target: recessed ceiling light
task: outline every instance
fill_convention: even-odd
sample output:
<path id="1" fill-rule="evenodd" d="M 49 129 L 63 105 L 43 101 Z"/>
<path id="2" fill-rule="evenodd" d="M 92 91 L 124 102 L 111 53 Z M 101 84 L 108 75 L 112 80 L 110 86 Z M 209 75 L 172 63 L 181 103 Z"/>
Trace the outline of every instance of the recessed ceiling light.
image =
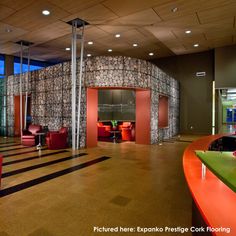
<path id="1" fill-rule="evenodd" d="M 120 38 L 122 36 L 120 34 L 116 34 L 115 36 L 116 38 Z"/>
<path id="2" fill-rule="evenodd" d="M 67 51 L 70 51 L 70 48 L 68 47 L 64 49 Z"/>
<path id="3" fill-rule="evenodd" d="M 6 28 L 5 31 L 7 33 L 9 33 L 13 31 L 9 28 Z"/>
<path id="4" fill-rule="evenodd" d="M 89 45 L 93 45 L 93 42 L 91 41 L 88 42 Z"/>
<path id="5" fill-rule="evenodd" d="M 42 14 L 46 16 L 50 15 L 50 11 L 48 10 L 44 10 L 43 9 Z"/>
<path id="6" fill-rule="evenodd" d="M 135 43 L 134 42 L 133 47 L 137 47 L 138 45 L 139 44 Z"/>
<path id="7" fill-rule="evenodd" d="M 154 54 L 155 53 L 151 52 L 150 51 L 149 56 L 153 56 Z"/>
<path id="8" fill-rule="evenodd" d="M 91 57 L 91 54 L 87 54 L 87 57 Z"/>
<path id="9" fill-rule="evenodd" d="M 186 34 L 190 34 L 191 32 L 191 30 L 186 30 L 185 32 Z"/>
<path id="10" fill-rule="evenodd" d="M 197 47 L 200 45 L 197 43 L 192 46 Z"/>
<path id="11" fill-rule="evenodd" d="M 175 7 L 170 10 L 174 13 L 178 11 L 178 9 L 179 8 Z"/>
<path id="12" fill-rule="evenodd" d="M 108 52 L 112 52 L 112 49 L 108 49 Z"/>

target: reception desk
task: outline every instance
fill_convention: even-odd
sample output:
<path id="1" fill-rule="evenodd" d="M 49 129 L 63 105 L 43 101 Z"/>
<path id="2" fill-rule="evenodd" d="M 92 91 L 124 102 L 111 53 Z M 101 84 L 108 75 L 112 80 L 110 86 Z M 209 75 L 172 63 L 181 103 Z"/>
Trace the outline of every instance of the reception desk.
<path id="1" fill-rule="evenodd" d="M 207 226 L 208 226 L 214 229 L 219 229 L 211 233 L 214 235 L 236 235 L 236 219 L 235 215 L 236 209 L 236 193 L 233 191 L 225 184 L 215 175 L 211 171 L 207 169 L 206 174 L 204 179 L 202 176 L 202 162 L 197 156 L 195 152 L 197 150 L 208 150 L 208 148 L 213 141 L 223 136 L 224 135 L 213 135 L 204 137 L 197 140 L 190 144 L 186 149 L 183 156 L 183 167 L 186 180 L 194 201 L 199 211 Z M 230 229 L 230 233 L 225 232 L 224 228 Z"/>

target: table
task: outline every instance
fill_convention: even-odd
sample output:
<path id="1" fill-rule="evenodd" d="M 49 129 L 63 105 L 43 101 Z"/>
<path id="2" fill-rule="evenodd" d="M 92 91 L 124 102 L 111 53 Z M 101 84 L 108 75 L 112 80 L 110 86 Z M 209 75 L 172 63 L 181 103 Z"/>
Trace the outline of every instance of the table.
<path id="1" fill-rule="evenodd" d="M 37 146 L 35 147 L 39 150 L 43 149 L 42 148 L 41 140 L 41 136 L 45 135 L 45 133 L 41 132 L 34 134 L 38 136 L 39 136 L 39 142 Z"/>
<path id="2" fill-rule="evenodd" d="M 112 136 L 113 140 L 114 141 L 112 142 L 117 143 L 116 140 L 117 142 L 117 136 L 116 135 L 122 132 L 118 130 L 110 130 L 112 131 L 108 131 L 113 134 L 113 138 Z"/>

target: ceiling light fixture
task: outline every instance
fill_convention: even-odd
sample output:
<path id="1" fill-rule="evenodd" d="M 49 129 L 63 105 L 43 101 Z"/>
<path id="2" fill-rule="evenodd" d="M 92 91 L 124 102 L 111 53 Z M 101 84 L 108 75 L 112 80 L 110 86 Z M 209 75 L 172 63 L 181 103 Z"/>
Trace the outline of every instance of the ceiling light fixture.
<path id="1" fill-rule="evenodd" d="M 120 34 L 116 34 L 115 36 L 116 38 L 120 38 L 122 36 Z"/>
<path id="2" fill-rule="evenodd" d="M 112 49 L 108 49 L 108 52 L 112 52 Z"/>
<path id="3" fill-rule="evenodd" d="M 153 56 L 154 54 L 155 53 L 151 52 L 150 51 L 149 56 Z"/>
<path id="4" fill-rule="evenodd" d="M 46 16 L 50 15 L 50 11 L 48 10 L 44 10 L 43 9 L 42 14 Z"/>
<path id="5" fill-rule="evenodd" d="M 192 46 L 196 47 L 199 47 L 199 44 L 197 43 Z"/>
<path id="6" fill-rule="evenodd" d="M 12 29 L 8 28 L 7 29 L 6 27 L 5 32 L 8 33 L 12 32 Z"/>
<path id="7" fill-rule="evenodd" d="M 89 40 L 88 45 L 93 45 L 93 43 L 94 42 L 90 41 Z"/>
<path id="8" fill-rule="evenodd" d="M 70 48 L 68 47 L 64 49 L 67 51 L 70 51 Z"/>
<path id="9" fill-rule="evenodd" d="M 185 32 L 186 34 L 190 34 L 191 32 L 191 30 L 186 30 Z"/>
<path id="10" fill-rule="evenodd" d="M 87 57 L 91 57 L 91 54 L 87 54 Z"/>
<path id="11" fill-rule="evenodd" d="M 175 7 L 170 10 L 174 13 L 178 11 L 178 9 L 179 8 Z"/>
<path id="12" fill-rule="evenodd" d="M 134 42 L 133 47 L 137 47 L 138 45 L 139 44 L 135 43 Z"/>

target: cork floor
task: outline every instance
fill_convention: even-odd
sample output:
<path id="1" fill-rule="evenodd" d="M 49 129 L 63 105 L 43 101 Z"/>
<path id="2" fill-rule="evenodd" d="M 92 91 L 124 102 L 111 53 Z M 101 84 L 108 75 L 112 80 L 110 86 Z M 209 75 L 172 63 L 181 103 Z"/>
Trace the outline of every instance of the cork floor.
<path id="1" fill-rule="evenodd" d="M 94 232 L 94 227 L 133 227 L 136 231 L 136 227 L 191 227 L 192 200 L 184 178 L 182 167 L 182 153 L 194 136 L 180 139 L 173 139 L 160 145 L 137 145 L 131 142 L 126 142 L 117 144 L 102 142 L 95 148 L 85 149 L 72 153 L 70 149 L 64 150 L 50 150 L 44 149 L 39 152 L 33 147 L 24 147 L 19 144 L 19 140 L 10 138 L 0 138 L 0 153 L 4 155 L 0 197 L 0 236 L 62 236 L 112 235 L 115 233 Z M 142 232 L 124 233 L 120 232 L 115 235 L 142 235 Z M 147 235 L 163 235 L 163 233 L 147 233 Z M 173 235 L 173 233 L 164 233 L 164 235 Z"/>

